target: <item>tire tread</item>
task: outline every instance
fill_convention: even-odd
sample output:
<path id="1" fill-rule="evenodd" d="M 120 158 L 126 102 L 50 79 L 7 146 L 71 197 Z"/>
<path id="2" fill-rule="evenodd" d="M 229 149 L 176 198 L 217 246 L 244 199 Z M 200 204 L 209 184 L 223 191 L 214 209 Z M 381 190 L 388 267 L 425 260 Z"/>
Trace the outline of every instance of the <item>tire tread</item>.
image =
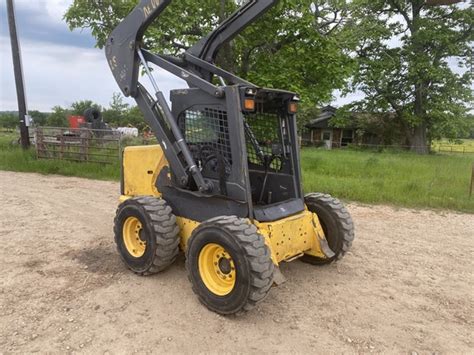
<path id="1" fill-rule="evenodd" d="M 141 276 L 145 276 L 157 273 L 162 271 L 169 267 L 175 260 L 179 252 L 179 228 L 176 222 L 176 216 L 173 215 L 172 210 L 163 199 L 150 196 L 139 196 L 127 200 L 120 205 L 117 210 L 116 216 L 114 220 L 114 230 L 115 240 L 118 250 L 118 239 L 121 235 L 120 230 L 121 226 L 118 220 L 118 216 L 121 209 L 130 204 L 135 204 L 140 206 L 147 215 L 151 225 L 150 228 L 154 233 L 157 248 L 156 249 L 153 261 L 146 270 L 139 272 L 132 270 L 137 274 Z M 127 264 L 125 260 L 119 251 L 120 255 L 125 264 Z"/>
<path id="2" fill-rule="evenodd" d="M 250 272 L 250 291 L 246 300 L 242 305 L 241 309 L 234 312 L 238 314 L 249 311 L 255 307 L 266 298 L 273 283 L 274 265 L 271 259 L 271 254 L 269 249 L 265 242 L 264 237 L 259 234 L 255 225 L 251 224 L 245 219 L 234 216 L 222 216 L 210 219 L 203 223 L 193 231 L 193 236 L 204 228 L 211 226 L 218 226 L 226 230 L 231 233 L 241 246 L 248 261 Z M 186 266 L 188 270 L 188 278 L 192 285 L 193 292 L 197 295 L 201 302 L 206 305 L 201 294 L 195 286 L 189 268 L 191 267 L 186 261 Z M 189 260 L 188 251 L 186 251 L 186 259 Z M 222 313 L 218 310 L 212 309 L 218 313 Z"/>
<path id="3" fill-rule="evenodd" d="M 342 238 L 342 243 L 341 250 L 336 252 L 336 257 L 329 259 L 323 259 L 312 256 L 306 255 L 301 259 L 303 261 L 315 264 L 325 264 L 342 259 L 347 252 L 351 248 L 354 237 L 355 239 L 354 225 L 351 215 L 343 204 L 339 199 L 335 198 L 328 194 L 320 193 L 310 193 L 305 196 L 305 203 L 311 211 L 311 207 L 316 205 L 323 206 L 331 211 L 335 216 L 336 222 L 341 232 Z"/>

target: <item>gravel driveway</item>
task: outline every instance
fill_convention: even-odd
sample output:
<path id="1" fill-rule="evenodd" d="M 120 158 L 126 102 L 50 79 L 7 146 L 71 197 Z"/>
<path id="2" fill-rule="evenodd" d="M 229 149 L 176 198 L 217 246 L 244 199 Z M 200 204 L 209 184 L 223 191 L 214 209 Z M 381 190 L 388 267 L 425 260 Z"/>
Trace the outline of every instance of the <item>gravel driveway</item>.
<path id="1" fill-rule="evenodd" d="M 167 272 L 147 278 L 135 276 L 121 264 L 113 243 L 112 225 L 119 189 L 118 183 L 32 174 L 0 172 L 0 197 L 3 202 L 0 217 L 0 352 L 58 352 L 73 351 L 93 353 L 170 352 L 326 353 L 361 352 L 473 353 L 474 314 L 473 287 L 474 215 L 352 204 L 348 206 L 356 225 L 356 239 L 352 249 L 343 260 L 330 266 L 316 267 L 296 261 L 280 267 L 288 280 L 284 285 L 272 289 L 267 300 L 252 312 L 240 317 L 222 317 L 211 312 L 199 304 L 188 283 L 182 255 Z"/>

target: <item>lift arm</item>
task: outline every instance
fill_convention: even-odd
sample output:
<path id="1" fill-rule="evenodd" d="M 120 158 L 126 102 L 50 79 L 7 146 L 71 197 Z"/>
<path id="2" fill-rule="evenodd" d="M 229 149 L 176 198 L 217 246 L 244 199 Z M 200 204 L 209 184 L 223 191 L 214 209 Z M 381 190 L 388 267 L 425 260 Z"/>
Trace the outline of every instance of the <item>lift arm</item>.
<path id="1" fill-rule="evenodd" d="M 124 95 L 133 97 L 143 113 L 146 121 L 153 130 L 157 139 L 161 146 L 179 185 L 185 188 L 190 174 L 201 192 L 212 192 L 212 184 L 204 179 L 201 172 L 197 166 L 164 96 L 154 79 L 148 64 L 150 62 L 170 72 L 184 80 L 192 87 L 197 87 L 210 94 L 219 97 L 224 96 L 224 88 L 212 84 L 212 77 L 216 75 L 231 84 L 254 85 L 238 77 L 215 66 L 213 62 L 221 46 L 232 39 L 274 5 L 279 0 L 250 0 L 212 32 L 188 50 L 183 58 L 178 58 L 150 53 L 142 48 L 143 35 L 152 22 L 158 17 L 171 2 L 171 0 L 141 0 L 131 13 L 113 30 L 107 41 L 105 50 L 107 59 L 112 73 Z M 154 99 L 138 81 L 140 65 L 142 65 L 155 91 Z"/>
<path id="2" fill-rule="evenodd" d="M 136 96 L 138 79 L 140 60 L 136 50 L 140 48 L 144 33 L 154 20 L 159 17 L 172 0 L 141 0 L 131 13 L 113 30 L 106 44 L 106 54 L 110 68 L 121 90 L 125 96 Z M 188 63 L 208 74 L 214 74 L 226 79 L 231 83 L 252 84 L 213 65 L 216 56 L 221 46 L 234 38 L 246 28 L 258 19 L 279 1 L 277 0 L 250 0 L 235 12 L 212 32 L 186 51 L 185 56 L 185 61 L 164 56 L 158 56 L 164 61 L 169 62 L 175 66 L 179 63 L 184 68 Z M 212 79 L 208 75 L 204 75 L 208 81 Z"/>
<path id="3" fill-rule="evenodd" d="M 138 80 L 140 61 L 137 51 L 141 46 L 141 41 L 146 30 L 150 25 L 163 11 L 171 2 L 171 0 L 142 0 L 134 9 L 112 32 L 107 41 L 105 50 L 109 66 L 120 88 L 126 97 L 130 96 L 135 97 L 138 89 Z"/>

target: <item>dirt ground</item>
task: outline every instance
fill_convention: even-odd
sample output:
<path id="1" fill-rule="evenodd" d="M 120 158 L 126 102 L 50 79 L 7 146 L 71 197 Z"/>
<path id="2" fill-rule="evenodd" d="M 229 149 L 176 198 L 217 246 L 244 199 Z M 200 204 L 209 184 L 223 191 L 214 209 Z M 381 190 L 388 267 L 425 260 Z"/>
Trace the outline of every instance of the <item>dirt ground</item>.
<path id="1" fill-rule="evenodd" d="M 72 352 L 103 353 L 160 352 L 327 353 L 473 353 L 474 316 L 473 283 L 474 215 L 374 206 L 348 205 L 356 224 L 356 239 L 352 249 L 341 262 L 325 267 L 316 267 L 296 261 L 282 266 L 282 271 L 288 280 L 284 285 L 272 289 L 267 300 L 252 312 L 240 317 L 222 317 L 211 312 L 199 304 L 188 283 L 182 256 L 166 273 L 144 278 L 135 276 L 121 264 L 113 243 L 112 224 L 118 196 L 118 184 L 74 178 L 0 172 L 0 196 L 2 203 L 0 219 L 0 352 Z"/>

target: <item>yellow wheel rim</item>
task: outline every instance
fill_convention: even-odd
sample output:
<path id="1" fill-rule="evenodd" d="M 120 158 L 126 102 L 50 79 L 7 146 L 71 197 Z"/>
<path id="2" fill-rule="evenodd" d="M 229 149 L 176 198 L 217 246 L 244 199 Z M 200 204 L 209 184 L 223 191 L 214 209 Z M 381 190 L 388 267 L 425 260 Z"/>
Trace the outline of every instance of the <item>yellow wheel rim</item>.
<path id="1" fill-rule="evenodd" d="M 146 248 L 146 241 L 140 238 L 140 233 L 142 230 L 142 224 L 138 218 L 134 217 L 128 217 L 125 221 L 123 225 L 123 240 L 126 248 L 129 254 L 136 258 L 140 258 L 144 255 Z"/>
<path id="2" fill-rule="evenodd" d="M 226 296 L 233 290 L 236 280 L 236 272 L 234 262 L 232 258 L 226 250 L 221 246 L 212 242 L 203 247 L 199 255 L 198 262 L 200 276 L 206 287 L 214 294 L 220 296 Z"/>

